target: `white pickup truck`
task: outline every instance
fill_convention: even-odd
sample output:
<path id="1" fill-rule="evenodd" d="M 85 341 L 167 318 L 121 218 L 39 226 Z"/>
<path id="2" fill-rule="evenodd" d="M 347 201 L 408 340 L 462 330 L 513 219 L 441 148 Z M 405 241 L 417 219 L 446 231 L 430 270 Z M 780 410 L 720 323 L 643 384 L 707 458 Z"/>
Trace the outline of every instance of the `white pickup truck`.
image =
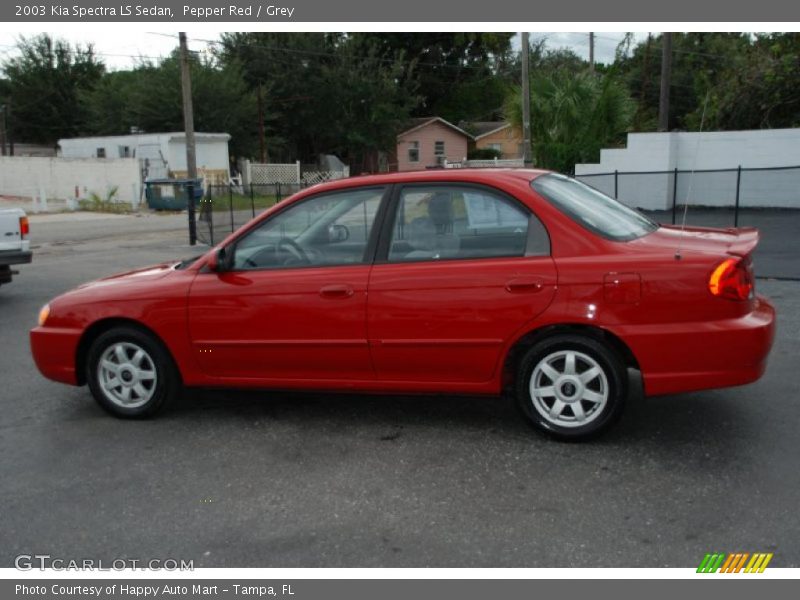
<path id="1" fill-rule="evenodd" d="M 12 265 L 30 263 L 32 259 L 32 253 L 30 248 L 28 219 L 24 211 L 18 208 L 0 209 L 0 285 L 10 283 L 13 275 L 19 273 L 11 269 Z"/>

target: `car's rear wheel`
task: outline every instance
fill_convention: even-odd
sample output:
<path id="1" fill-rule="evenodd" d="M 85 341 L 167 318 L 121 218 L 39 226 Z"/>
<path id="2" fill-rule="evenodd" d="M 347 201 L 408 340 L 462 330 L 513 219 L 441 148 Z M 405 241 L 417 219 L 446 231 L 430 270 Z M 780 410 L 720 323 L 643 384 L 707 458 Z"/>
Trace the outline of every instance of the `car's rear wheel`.
<path id="1" fill-rule="evenodd" d="M 147 333 L 131 327 L 118 327 L 101 334 L 91 345 L 87 359 L 87 380 L 93 396 L 102 407 L 113 415 L 124 418 L 144 418 L 154 415 L 176 396 L 180 387 L 180 380 L 172 359 L 160 342 Z"/>
<path id="2" fill-rule="evenodd" d="M 524 355 L 519 365 L 516 382 L 516 399 L 521 410 L 535 428 L 559 439 L 578 440 L 592 437 L 612 425 L 621 415 L 627 391 L 627 372 L 623 363 L 614 350 L 594 338 L 576 335 L 557 335 L 540 341 L 532 346 Z"/>

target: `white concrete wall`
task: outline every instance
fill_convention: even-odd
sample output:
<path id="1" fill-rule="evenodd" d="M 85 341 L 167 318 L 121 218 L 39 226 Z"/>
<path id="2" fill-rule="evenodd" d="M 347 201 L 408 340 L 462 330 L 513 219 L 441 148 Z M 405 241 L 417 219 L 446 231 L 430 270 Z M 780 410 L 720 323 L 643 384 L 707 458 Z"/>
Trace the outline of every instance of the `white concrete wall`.
<path id="1" fill-rule="evenodd" d="M 79 198 L 88 198 L 91 193 L 96 193 L 104 199 L 113 187 L 118 187 L 116 200 L 138 204 L 141 192 L 139 161 L 133 158 L 121 159 L 85 159 L 30 157 L 0 157 L 0 195 L 39 198 L 42 192 L 49 199 L 60 199 L 75 198 L 75 191 L 77 186 Z"/>
<path id="2" fill-rule="evenodd" d="M 580 178 L 582 174 L 653 171 L 723 169 L 800 166 L 800 128 L 725 132 L 703 132 L 637 133 L 629 134 L 626 149 L 602 149 L 599 163 L 575 165 L 576 177 L 613 196 L 613 176 Z M 742 206 L 764 206 L 800 208 L 800 168 L 787 171 L 743 171 L 741 180 L 740 201 Z M 735 197 L 736 173 L 697 173 L 692 177 L 687 173 L 681 173 L 678 178 L 677 202 L 711 206 L 731 206 Z M 663 210 L 671 207 L 673 195 L 673 175 L 627 175 L 619 174 L 618 179 L 618 196 L 624 203 L 641 208 Z"/>

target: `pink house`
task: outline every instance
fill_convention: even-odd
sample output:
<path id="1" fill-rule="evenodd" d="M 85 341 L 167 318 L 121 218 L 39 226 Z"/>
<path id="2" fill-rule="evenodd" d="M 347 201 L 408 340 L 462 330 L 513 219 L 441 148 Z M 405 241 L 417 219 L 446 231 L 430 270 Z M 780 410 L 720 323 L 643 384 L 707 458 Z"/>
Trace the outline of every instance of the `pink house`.
<path id="1" fill-rule="evenodd" d="M 439 117 L 424 117 L 410 120 L 410 127 L 397 136 L 396 171 L 409 171 L 441 166 L 445 160 L 449 162 L 457 162 L 465 159 L 468 151 L 468 145 L 472 138 L 467 132 Z"/>

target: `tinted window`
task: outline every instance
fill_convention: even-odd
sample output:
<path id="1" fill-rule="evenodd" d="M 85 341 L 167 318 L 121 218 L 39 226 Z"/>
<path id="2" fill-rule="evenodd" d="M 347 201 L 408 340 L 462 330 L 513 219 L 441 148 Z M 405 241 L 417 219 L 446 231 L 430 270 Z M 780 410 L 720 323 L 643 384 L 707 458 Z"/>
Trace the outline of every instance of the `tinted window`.
<path id="1" fill-rule="evenodd" d="M 249 269 L 356 264 L 364 262 L 367 246 L 372 228 L 383 193 L 383 189 L 348 191 L 322 195 L 298 202 L 264 222 L 237 242 L 233 261 L 235 269 Z"/>
<path id="2" fill-rule="evenodd" d="M 389 252 L 389 261 L 408 261 L 517 256 L 525 256 L 530 223 L 536 218 L 516 203 L 493 193 L 476 188 L 449 186 L 414 187 L 403 188 L 397 206 Z M 546 233 L 536 220 L 538 234 L 546 239 Z"/>
<path id="3" fill-rule="evenodd" d="M 627 207 L 586 184 L 559 174 L 549 174 L 536 178 L 531 184 L 534 190 L 582 226 L 608 239 L 616 241 L 626 241 L 638 238 L 657 229 L 658 225 L 637 211 Z"/>

